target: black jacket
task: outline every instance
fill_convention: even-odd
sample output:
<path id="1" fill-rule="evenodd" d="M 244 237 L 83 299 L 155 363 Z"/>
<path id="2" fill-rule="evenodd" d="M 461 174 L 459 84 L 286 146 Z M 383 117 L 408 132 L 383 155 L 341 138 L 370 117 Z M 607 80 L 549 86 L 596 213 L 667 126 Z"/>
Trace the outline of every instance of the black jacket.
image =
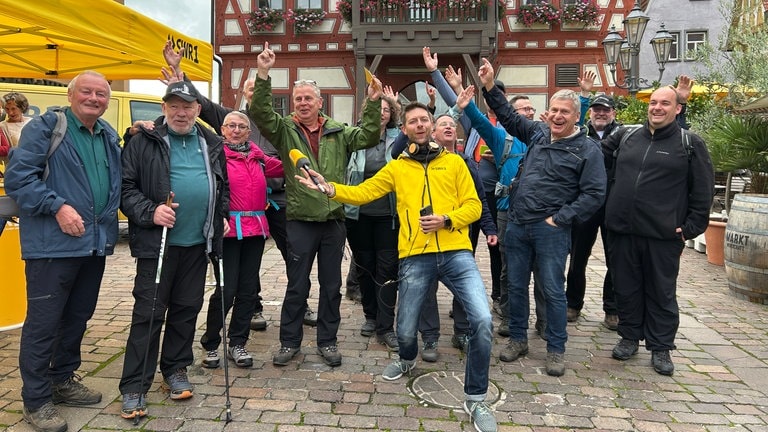
<path id="1" fill-rule="evenodd" d="M 680 125 L 673 123 L 657 130 L 652 134 L 647 123 L 629 137 L 616 154 L 615 167 L 615 177 L 606 204 L 606 225 L 610 231 L 665 240 L 671 240 L 681 237 L 674 230 L 681 226 L 684 239 L 692 239 L 704 232 L 707 226 L 714 192 L 714 171 L 706 145 L 700 137 L 690 133 L 691 151 L 687 151 L 683 144 Z M 627 128 L 622 128 L 602 141 L 604 154 L 611 159 Z"/>
<path id="2" fill-rule="evenodd" d="M 155 258 L 159 256 L 162 228 L 153 222 L 155 208 L 166 200 L 170 191 L 170 152 L 169 145 L 165 138 L 169 134 L 161 116 L 156 123 L 156 128 L 152 131 L 143 128 L 125 144 L 122 154 L 122 166 L 123 170 L 121 211 L 127 216 L 129 224 L 129 241 L 132 256 L 139 258 Z M 223 149 L 222 138 L 214 134 L 207 129 L 198 125 L 197 130 L 199 138 L 206 145 L 211 172 L 215 177 L 215 208 L 207 223 L 207 252 L 221 257 L 222 250 L 223 223 L 229 212 L 229 191 L 226 168 L 226 161 Z"/>
<path id="3" fill-rule="evenodd" d="M 572 137 L 552 142 L 550 129 L 546 124 L 532 121 L 514 111 L 500 90 L 495 87 L 489 92 L 483 89 L 483 94 L 488 104 L 509 134 L 528 144 L 528 148 L 522 163 L 522 171 L 510 190 L 509 221 L 520 224 L 541 221 L 551 216 L 558 226 L 568 226 L 586 221 L 600 208 L 604 201 L 607 181 L 603 159 L 598 143 L 586 135 L 585 130 Z"/>

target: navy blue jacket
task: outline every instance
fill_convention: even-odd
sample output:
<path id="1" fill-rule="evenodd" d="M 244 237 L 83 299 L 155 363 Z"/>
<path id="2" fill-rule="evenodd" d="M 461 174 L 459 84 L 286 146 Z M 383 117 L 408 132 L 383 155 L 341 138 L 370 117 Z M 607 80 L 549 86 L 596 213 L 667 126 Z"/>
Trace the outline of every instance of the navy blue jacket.
<path id="1" fill-rule="evenodd" d="M 546 124 L 532 121 L 516 113 L 500 90 L 495 87 L 489 92 L 483 88 L 483 94 L 490 108 L 496 113 L 498 121 L 503 125 L 509 134 L 528 144 L 528 149 L 523 160 L 522 172 L 510 189 L 509 221 L 520 224 L 536 222 L 551 216 L 557 226 L 566 226 L 586 221 L 601 207 L 605 199 L 606 177 L 602 151 L 598 143 L 587 136 L 584 130 L 574 136 L 552 142 L 550 129 Z"/>
<path id="2" fill-rule="evenodd" d="M 6 193 L 16 201 L 20 208 L 20 231 L 22 258 L 27 259 L 83 257 L 95 254 L 99 256 L 112 255 L 118 236 L 117 212 L 120 200 L 121 171 L 119 139 L 117 132 L 104 120 L 99 119 L 98 123 L 103 129 L 109 174 L 109 198 L 100 216 L 94 213 L 94 204 L 90 184 L 81 159 L 69 134 L 65 134 L 64 139 L 48 160 L 49 176 L 44 182 L 42 177 L 46 164 L 46 156 L 51 144 L 51 136 L 57 120 L 56 114 L 50 111 L 32 120 L 24 127 L 18 147 L 12 150 L 4 184 Z M 54 215 L 65 203 L 73 207 L 83 219 L 85 233 L 80 237 L 71 236 L 62 232 Z"/>

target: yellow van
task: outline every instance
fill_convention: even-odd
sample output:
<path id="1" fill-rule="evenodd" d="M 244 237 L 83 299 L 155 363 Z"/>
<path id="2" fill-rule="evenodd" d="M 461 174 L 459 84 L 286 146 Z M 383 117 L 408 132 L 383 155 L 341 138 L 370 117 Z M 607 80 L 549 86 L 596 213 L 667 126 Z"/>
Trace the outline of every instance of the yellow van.
<path id="1" fill-rule="evenodd" d="M 102 118 L 107 121 L 116 129 L 121 138 L 126 131 L 136 120 L 154 120 L 162 114 L 161 107 L 162 99 L 157 96 L 148 95 L 117 91 L 112 91 L 109 106 Z M 32 117 L 42 114 L 51 107 L 59 106 L 63 107 L 69 105 L 66 87 L 18 84 L 2 82 L 0 86 L 0 96 L 12 91 L 22 93 L 29 101 L 29 110 L 25 115 Z"/>

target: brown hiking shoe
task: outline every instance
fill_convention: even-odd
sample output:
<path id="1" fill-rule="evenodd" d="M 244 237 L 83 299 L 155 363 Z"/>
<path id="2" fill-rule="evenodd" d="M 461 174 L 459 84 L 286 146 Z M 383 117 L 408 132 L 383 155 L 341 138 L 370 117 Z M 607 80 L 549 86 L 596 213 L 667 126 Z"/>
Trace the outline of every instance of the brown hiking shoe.
<path id="1" fill-rule="evenodd" d="M 604 327 L 615 332 L 618 328 L 619 319 L 618 315 L 606 314 L 603 323 Z"/>
<path id="2" fill-rule="evenodd" d="M 42 432 L 65 432 L 67 429 L 67 423 L 60 415 L 52 402 L 48 402 L 39 408 L 33 411 L 29 410 L 25 405 L 23 409 L 23 417 L 31 426 L 35 431 Z"/>

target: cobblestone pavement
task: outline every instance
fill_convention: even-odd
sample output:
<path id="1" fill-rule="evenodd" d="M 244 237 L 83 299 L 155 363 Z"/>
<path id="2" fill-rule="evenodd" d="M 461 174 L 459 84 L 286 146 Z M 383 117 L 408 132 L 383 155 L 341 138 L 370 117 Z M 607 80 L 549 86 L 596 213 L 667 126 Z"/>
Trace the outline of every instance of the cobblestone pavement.
<path id="1" fill-rule="evenodd" d="M 440 295 L 442 332 L 439 363 L 418 363 L 413 378 L 385 383 L 379 374 L 394 356 L 374 339 L 358 335 L 363 319 L 361 306 L 343 298 L 341 307 L 342 321 L 338 336 L 344 364 L 334 369 L 325 365 L 315 351 L 315 330 L 306 326 L 302 352 L 287 367 L 273 367 L 270 357 L 278 348 L 280 306 L 287 279 L 280 255 L 272 242 L 268 242 L 262 266 L 262 282 L 268 330 L 252 333 L 246 349 L 254 356 L 254 366 L 248 370 L 230 366 L 232 423 L 225 423 L 224 369 L 201 369 L 202 348 L 195 343 L 196 364 L 188 372 L 196 387 L 193 399 L 175 403 L 160 388 L 159 373 L 149 394 L 149 414 L 137 427 L 120 417 L 120 396 L 117 389 L 133 302 L 131 293 L 134 265 L 124 239 L 114 256 L 109 257 L 98 307 L 83 341 L 83 363 L 80 371 L 86 384 L 104 393 L 102 404 L 89 407 L 59 407 L 71 431 L 144 430 L 169 431 L 328 431 L 332 430 L 473 431 L 467 415 L 450 401 L 460 399 L 465 357 L 451 346 L 452 322 L 448 317 L 450 295 Z M 650 353 L 643 349 L 626 363 L 612 360 L 610 352 L 618 336 L 602 327 L 601 288 L 605 267 L 599 242 L 589 265 L 586 305 L 578 322 L 569 324 L 565 375 L 556 379 L 544 373 L 545 343 L 531 331 L 529 354 L 516 362 L 502 363 L 497 358 L 506 341 L 497 336 L 493 346 L 490 377 L 498 392 L 494 407 L 500 431 L 604 430 L 671 431 L 768 431 L 768 306 L 754 304 L 729 296 L 724 269 L 707 263 L 705 256 L 687 248 L 683 254 L 678 294 L 682 316 L 673 358 L 677 369 L 672 377 L 659 376 L 650 368 Z M 0 332 L 0 430 L 31 431 L 23 419 L 17 356 L 21 329 Z M 482 246 L 477 256 L 488 287 L 490 279 L 487 249 Z M 317 305 L 317 286 L 315 281 L 309 305 Z M 197 341 L 202 333 L 204 314 L 199 315 Z"/>

